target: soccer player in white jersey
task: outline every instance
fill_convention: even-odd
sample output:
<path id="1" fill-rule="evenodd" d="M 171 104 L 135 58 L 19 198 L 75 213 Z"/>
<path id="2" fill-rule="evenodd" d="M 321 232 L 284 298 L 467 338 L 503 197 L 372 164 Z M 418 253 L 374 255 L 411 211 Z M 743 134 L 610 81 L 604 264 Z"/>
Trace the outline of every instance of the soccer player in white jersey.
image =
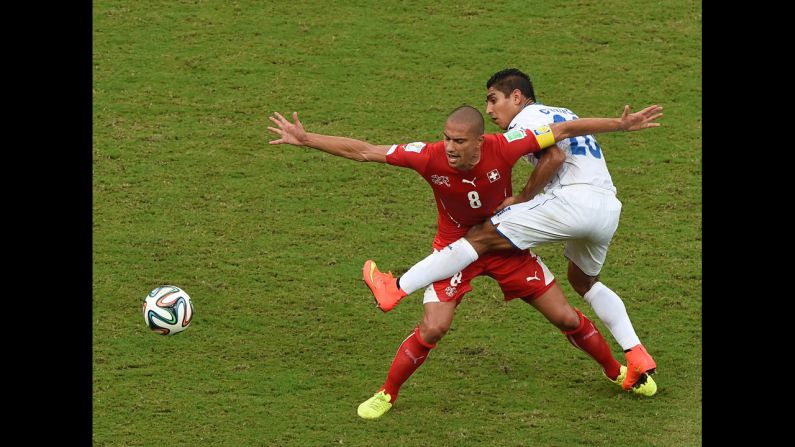
<path id="1" fill-rule="evenodd" d="M 622 387 L 628 390 L 645 382 L 656 370 L 656 363 L 643 346 L 634 330 L 623 302 L 615 292 L 599 281 L 599 275 L 605 260 L 608 246 L 618 225 L 622 203 L 618 199 L 600 147 L 593 135 L 560 141 L 538 159 L 535 154 L 528 154 L 528 160 L 537 165 L 522 192 L 505 200 L 491 219 L 470 229 L 464 237 L 417 263 L 397 280 L 376 270 L 371 281 L 366 281 L 381 309 L 387 311 L 394 307 L 403 297 L 440 279 L 446 278 L 465 268 L 485 253 L 509 248 L 526 249 L 545 243 L 565 241 L 564 255 L 569 259 L 568 279 L 573 288 L 588 302 L 625 352 L 628 371 Z M 532 84 L 527 74 L 512 68 L 495 73 L 487 83 L 486 112 L 499 127 L 507 130 L 532 128 L 546 124 L 576 120 L 577 116 L 569 109 L 536 103 Z M 375 265 L 371 259 L 365 265 Z"/>

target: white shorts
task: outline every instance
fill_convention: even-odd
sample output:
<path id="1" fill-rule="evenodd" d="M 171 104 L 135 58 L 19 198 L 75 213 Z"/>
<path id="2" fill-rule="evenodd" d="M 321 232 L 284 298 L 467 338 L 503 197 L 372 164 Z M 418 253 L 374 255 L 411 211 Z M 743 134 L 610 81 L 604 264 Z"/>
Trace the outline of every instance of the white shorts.
<path id="1" fill-rule="evenodd" d="M 519 249 L 527 249 L 546 243 L 566 241 L 564 255 L 589 276 L 597 276 L 602 269 L 610 242 L 618 226 L 622 204 L 611 191 L 586 185 L 569 185 L 537 196 L 532 200 L 507 207 L 491 218 L 492 224 L 499 225 L 496 230 Z"/>

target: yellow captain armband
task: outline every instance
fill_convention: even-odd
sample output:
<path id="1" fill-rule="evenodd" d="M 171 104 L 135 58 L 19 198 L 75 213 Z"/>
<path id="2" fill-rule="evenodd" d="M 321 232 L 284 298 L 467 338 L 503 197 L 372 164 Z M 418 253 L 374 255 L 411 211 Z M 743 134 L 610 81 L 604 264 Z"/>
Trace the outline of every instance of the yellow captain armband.
<path id="1" fill-rule="evenodd" d="M 531 130 L 535 136 L 539 144 L 540 148 L 546 148 L 551 146 L 555 144 L 555 139 L 553 134 L 548 124 Z"/>

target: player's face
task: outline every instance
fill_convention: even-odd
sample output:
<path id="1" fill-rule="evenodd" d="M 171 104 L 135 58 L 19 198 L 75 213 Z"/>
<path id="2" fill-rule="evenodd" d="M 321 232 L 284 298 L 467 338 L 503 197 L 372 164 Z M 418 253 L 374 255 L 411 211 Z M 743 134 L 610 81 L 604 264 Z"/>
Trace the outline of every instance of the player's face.
<path id="1" fill-rule="evenodd" d="M 504 130 L 507 129 L 510 123 L 513 119 L 521 110 L 522 101 L 520 96 L 516 90 L 507 96 L 500 91 L 490 87 L 487 92 L 486 101 L 486 114 L 491 118 L 494 123 Z"/>
<path id="2" fill-rule="evenodd" d="M 476 166 L 480 159 L 481 153 L 480 149 L 483 139 L 483 135 L 472 129 L 468 125 L 448 121 L 445 125 L 444 132 L 444 137 L 445 149 L 448 165 L 455 169 L 467 171 Z"/>

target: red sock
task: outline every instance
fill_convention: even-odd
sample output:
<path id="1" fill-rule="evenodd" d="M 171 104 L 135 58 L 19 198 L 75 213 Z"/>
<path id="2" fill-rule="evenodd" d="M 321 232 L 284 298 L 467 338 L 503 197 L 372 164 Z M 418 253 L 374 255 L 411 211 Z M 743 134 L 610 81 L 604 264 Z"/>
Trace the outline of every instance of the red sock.
<path id="1" fill-rule="evenodd" d="M 382 388 L 391 396 L 390 402 L 393 403 L 397 398 L 399 390 L 402 385 L 424 362 L 432 348 L 436 346 L 423 341 L 419 333 L 419 326 L 401 343 L 390 367 L 386 381 Z"/>
<path id="2" fill-rule="evenodd" d="M 580 323 L 578 327 L 571 331 L 562 331 L 571 344 L 577 348 L 585 352 L 598 362 L 604 370 L 606 375 L 612 380 L 616 379 L 620 372 L 620 363 L 614 358 L 606 341 L 591 321 L 575 308 L 575 310 L 580 318 Z"/>

